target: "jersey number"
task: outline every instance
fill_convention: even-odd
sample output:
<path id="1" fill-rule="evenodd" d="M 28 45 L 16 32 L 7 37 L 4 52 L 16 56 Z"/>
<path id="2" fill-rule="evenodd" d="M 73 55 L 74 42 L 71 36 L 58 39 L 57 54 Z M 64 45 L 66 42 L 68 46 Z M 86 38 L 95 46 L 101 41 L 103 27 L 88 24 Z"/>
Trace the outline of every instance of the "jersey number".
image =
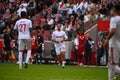
<path id="1" fill-rule="evenodd" d="M 20 33 L 21 32 L 25 33 L 26 31 L 26 24 L 21 24 L 19 25 L 20 29 Z"/>

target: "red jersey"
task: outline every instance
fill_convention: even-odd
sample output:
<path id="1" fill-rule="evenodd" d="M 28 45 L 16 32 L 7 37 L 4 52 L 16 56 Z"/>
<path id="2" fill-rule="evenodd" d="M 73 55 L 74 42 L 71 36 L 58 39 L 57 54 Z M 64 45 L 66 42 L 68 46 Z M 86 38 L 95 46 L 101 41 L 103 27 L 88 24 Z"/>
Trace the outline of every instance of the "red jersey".
<path id="1" fill-rule="evenodd" d="M 85 48 L 84 49 L 85 37 L 84 35 L 80 33 L 78 37 L 79 44 L 78 47 L 78 54 L 82 55 L 82 52 L 84 52 Z"/>
<path id="2" fill-rule="evenodd" d="M 0 39 L 0 51 L 3 49 L 4 45 L 3 43 L 3 39 Z"/>
<path id="3" fill-rule="evenodd" d="M 31 39 L 31 48 L 35 50 L 37 46 L 37 36 L 35 35 L 33 35 Z"/>

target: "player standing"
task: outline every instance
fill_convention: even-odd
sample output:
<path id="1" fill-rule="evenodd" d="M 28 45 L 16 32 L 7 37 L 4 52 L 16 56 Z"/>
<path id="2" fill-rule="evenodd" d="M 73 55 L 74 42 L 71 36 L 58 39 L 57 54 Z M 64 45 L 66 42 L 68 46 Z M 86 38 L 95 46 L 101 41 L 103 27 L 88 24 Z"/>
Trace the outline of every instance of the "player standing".
<path id="1" fill-rule="evenodd" d="M 113 7 L 113 11 L 114 17 L 111 18 L 110 23 L 110 31 L 107 37 L 106 38 L 105 42 L 104 43 L 104 47 L 108 42 L 109 40 L 109 61 L 108 65 L 109 63 L 108 76 L 108 80 L 113 80 L 115 76 L 115 75 L 120 73 L 120 68 L 118 62 L 119 64 L 120 54 L 120 4 L 118 4 Z"/>
<path id="2" fill-rule="evenodd" d="M 63 31 L 61 31 L 61 25 L 59 22 L 57 25 L 57 30 L 52 33 L 52 40 L 54 43 L 56 53 L 57 57 L 57 60 L 60 62 L 62 62 L 62 66 L 64 69 L 65 66 L 65 62 L 66 64 L 65 60 L 65 56 L 66 48 L 64 42 L 64 40 L 65 42 L 68 38 L 65 32 Z"/>
<path id="3" fill-rule="evenodd" d="M 27 20 L 27 16 L 26 12 L 22 11 L 24 12 L 21 12 L 21 19 L 18 20 L 15 24 L 14 29 L 18 31 L 18 46 L 19 54 L 18 59 L 19 57 L 19 69 L 22 69 L 22 54 L 24 49 L 26 48 L 27 52 L 27 55 L 25 63 L 25 68 L 29 67 L 28 66 L 28 62 L 30 58 L 31 54 L 31 44 L 30 40 L 31 38 L 31 34 L 30 36 L 32 25 L 32 21 L 28 19 Z"/>

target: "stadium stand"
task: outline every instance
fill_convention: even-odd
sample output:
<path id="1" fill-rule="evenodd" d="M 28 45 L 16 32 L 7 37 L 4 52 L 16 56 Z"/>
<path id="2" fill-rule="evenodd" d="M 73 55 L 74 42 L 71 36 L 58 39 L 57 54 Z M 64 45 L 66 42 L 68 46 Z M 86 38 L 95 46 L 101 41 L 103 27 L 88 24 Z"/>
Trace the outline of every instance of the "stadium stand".
<path id="1" fill-rule="evenodd" d="M 88 6 L 89 8 L 89 19 L 86 23 L 83 19 L 83 22 L 81 16 L 80 17 L 77 12 L 75 13 L 67 14 L 68 9 L 71 9 L 68 7 L 68 3 L 65 2 L 68 0 L 63 0 L 65 5 L 65 6 L 63 10 L 60 10 L 60 14 L 62 15 L 60 19 L 59 18 L 59 22 L 64 25 L 65 21 L 68 21 L 69 25 L 74 25 L 75 22 L 74 22 L 76 18 L 76 16 L 79 16 L 80 23 L 80 29 L 82 29 L 81 31 L 83 31 L 83 32 L 90 28 L 95 24 L 97 23 L 97 20 L 102 19 L 103 19 L 107 16 L 111 15 L 112 13 L 111 9 L 112 5 L 117 4 L 114 2 L 107 2 L 103 0 L 102 1 L 104 2 L 101 2 L 101 0 L 97 3 L 91 2 L 90 4 L 89 0 L 83 0 L 81 3 L 81 0 L 70 0 L 69 4 L 74 6 L 71 10 L 71 12 L 74 12 L 74 10 L 81 11 L 79 7 L 79 9 L 77 9 L 77 6 L 80 6 L 81 8 L 82 3 L 86 3 L 87 4 L 83 6 L 87 6 L 86 10 L 88 11 Z M 51 15 L 52 19 L 56 19 L 55 18 L 56 13 L 53 13 L 53 5 L 51 5 L 55 2 L 54 1 L 58 2 L 55 4 L 57 5 L 61 4 L 61 0 L 49 0 L 47 3 L 46 0 L 33 0 L 36 5 L 36 7 L 35 7 L 33 12 L 33 16 L 29 18 L 32 20 L 33 24 L 33 29 L 35 29 L 39 30 L 39 34 L 40 32 L 43 36 L 44 37 L 46 49 L 44 50 L 49 49 L 48 51 L 44 51 L 46 52 L 45 54 L 49 51 L 51 51 L 51 47 L 53 47 L 54 46 L 49 46 L 52 45 L 50 41 L 51 35 L 54 30 L 47 30 L 47 31 L 43 28 L 47 23 L 46 24 L 47 15 Z M 1 21 L 0 22 L 0 28 L 2 27 L 2 29 L 0 29 L 1 33 L 3 36 L 6 30 L 6 28 L 11 28 L 10 26 L 11 22 L 13 24 L 20 18 L 18 17 L 13 20 L 10 19 L 13 17 L 10 17 L 9 16 L 7 13 L 5 17 L 3 17 L 5 14 L 6 10 L 10 10 L 10 15 L 16 16 L 17 15 L 13 14 L 15 11 L 16 13 L 22 3 L 24 2 L 28 3 L 30 1 L 28 0 L 1 0 L 0 3 L 0 18 L 3 22 L 2 24 Z M 102 14 L 98 13 L 101 8 L 102 5 L 103 7 L 103 5 L 107 6 L 105 8 L 110 11 L 107 11 L 108 13 L 101 17 L 96 17 Z M 70 20 L 70 16 L 74 16 L 75 17 L 73 21 L 73 22 L 70 23 L 69 20 Z M 73 54 L 73 56 L 69 57 L 69 59 L 73 58 L 74 60 L 74 54 L 68 53 L 71 55 Z M 10 4 L 13 7 L 11 8 L 10 9 Z M 73 39 L 69 41 L 71 42 L 73 42 L 71 41 L 75 38 L 73 38 Z M 9 20 L 6 19 L 9 17 L 9 19 Z M 94 16 L 94 20 L 92 20 L 93 18 Z M 50 45 L 47 44 L 46 43 L 49 43 Z M 3 25 L 3 23 L 4 23 L 6 24 Z M 111 4 L 111 6 L 108 5 Z M 30 16 L 29 13 L 28 16 Z M 55 26 L 56 22 L 54 25 Z M 83 15 L 85 15 L 84 13 Z M 82 28 L 81 27 L 82 24 Z M 50 1 L 52 2 L 49 2 Z M 57 8 L 58 10 L 58 7 Z M 45 58 L 45 55 L 44 56 Z"/>

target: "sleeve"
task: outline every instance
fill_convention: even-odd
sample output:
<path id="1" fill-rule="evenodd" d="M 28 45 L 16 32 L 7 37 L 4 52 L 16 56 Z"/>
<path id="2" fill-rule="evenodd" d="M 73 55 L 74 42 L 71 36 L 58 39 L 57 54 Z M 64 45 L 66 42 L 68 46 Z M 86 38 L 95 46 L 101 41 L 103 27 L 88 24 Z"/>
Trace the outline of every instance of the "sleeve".
<path id="1" fill-rule="evenodd" d="M 64 38 L 67 39 L 68 39 L 68 37 L 66 33 L 64 31 Z"/>
<path id="2" fill-rule="evenodd" d="M 29 25 L 31 29 L 32 27 L 32 21 L 30 19 L 30 24 Z"/>
<path id="3" fill-rule="evenodd" d="M 55 32 L 52 33 L 52 38 L 50 39 L 54 40 L 55 38 Z"/>
<path id="4" fill-rule="evenodd" d="M 16 21 L 14 28 L 16 31 L 18 28 L 17 23 Z"/>
<path id="5" fill-rule="evenodd" d="M 116 28 L 116 22 L 115 18 L 111 18 L 110 23 L 110 31 L 112 28 Z"/>

